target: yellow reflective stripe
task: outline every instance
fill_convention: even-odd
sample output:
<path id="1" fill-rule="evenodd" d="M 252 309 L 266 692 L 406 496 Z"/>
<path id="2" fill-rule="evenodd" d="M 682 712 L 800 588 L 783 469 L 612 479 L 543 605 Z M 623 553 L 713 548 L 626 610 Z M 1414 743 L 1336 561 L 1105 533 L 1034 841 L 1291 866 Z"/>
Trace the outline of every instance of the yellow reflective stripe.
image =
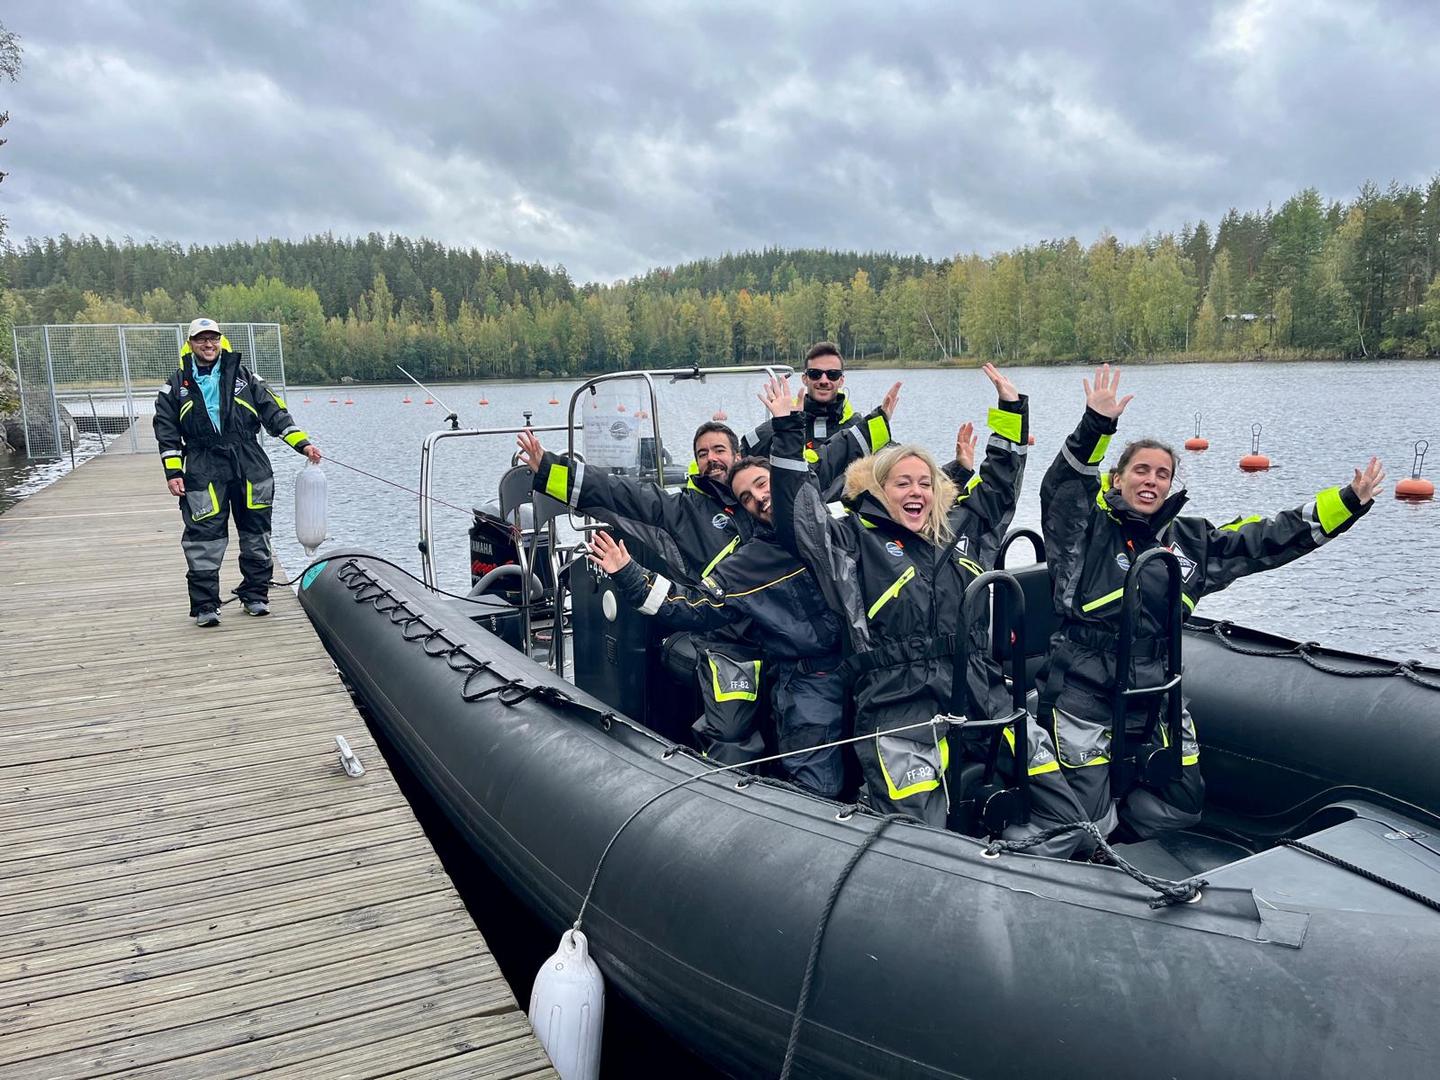
<path id="1" fill-rule="evenodd" d="M 246 482 L 246 504 L 248 509 L 262 509 L 270 507 L 270 503 L 259 503 L 254 500 L 253 489 L 253 485 L 248 479 Z"/>
<path id="2" fill-rule="evenodd" d="M 883 414 L 870 418 L 867 422 L 867 434 L 872 452 L 877 451 L 887 445 L 890 441 L 891 437 L 886 418 Z"/>
<path id="3" fill-rule="evenodd" d="M 753 680 L 752 685 L 757 689 L 751 692 L 739 691 L 727 692 L 722 690 L 719 679 L 718 668 L 713 659 L 707 657 L 712 673 L 712 685 L 715 702 L 734 700 L 757 701 L 761 665 L 761 661 L 751 661 Z"/>
<path id="4" fill-rule="evenodd" d="M 309 436 L 306 432 L 298 430 L 283 436 L 283 440 L 292 447 L 297 447 L 299 442 L 308 440 Z"/>
<path id="5" fill-rule="evenodd" d="M 915 575 L 915 568 L 913 565 L 908 567 L 890 587 L 872 604 L 867 613 L 867 618 L 874 618 L 876 614 L 882 607 L 896 596 L 900 591 Z"/>
<path id="6" fill-rule="evenodd" d="M 194 401 L 187 401 L 180 406 L 179 419 L 183 421 L 183 420 L 188 413 L 194 406 Z"/>
<path id="7" fill-rule="evenodd" d="M 942 784 L 938 775 L 934 780 L 920 781 L 902 788 L 897 787 L 887 768 L 879 746 L 879 737 L 876 736 L 876 755 L 886 782 L 889 796 L 892 800 L 899 800 L 914 795 L 934 790 Z M 940 774 L 947 772 L 949 760 L 949 748 L 947 739 L 939 739 L 940 756 Z"/>
<path id="8" fill-rule="evenodd" d="M 258 418 L 258 411 L 247 401 L 239 397 L 234 398 L 235 403 L 246 408 L 250 411 Z"/>
<path id="9" fill-rule="evenodd" d="M 269 391 L 272 397 L 281 408 L 284 409 L 288 408 L 283 398 L 276 392 L 272 388 Z"/>
<path id="10" fill-rule="evenodd" d="M 1023 418 L 1021 414 L 998 408 L 990 408 L 988 415 L 988 424 L 992 432 L 1014 443 L 1022 442 Z"/>
<path id="11" fill-rule="evenodd" d="M 167 456 L 163 458 L 163 465 L 166 470 L 181 470 L 183 467 L 182 459 L 178 456 Z"/>
<path id="12" fill-rule="evenodd" d="M 1027 775 L 1034 776 L 1059 770 L 1059 760 L 1053 758 L 1050 762 L 1027 768 Z M 1013 727 L 1002 728 L 1002 733 L 1010 749 L 1013 756 L 1018 756 L 1015 749 L 1016 743 Z"/>
<path id="13" fill-rule="evenodd" d="M 569 473 L 568 466 L 556 463 L 548 471 L 544 489 L 545 493 L 562 502 L 569 503 Z"/>
<path id="14" fill-rule="evenodd" d="M 840 421 L 842 425 L 854 417 L 854 409 L 847 395 L 842 394 L 842 411 Z"/>
<path id="15" fill-rule="evenodd" d="M 1089 612 L 1095 609 L 1106 605 L 1123 597 L 1124 590 L 1123 587 L 1106 595 L 1096 599 L 1082 606 L 1082 612 Z"/>
<path id="16" fill-rule="evenodd" d="M 1241 517 L 1220 527 L 1221 531 L 1237 531 L 1245 525 L 1264 520 L 1260 515 L 1250 515 L 1252 516 Z"/>
<path id="17" fill-rule="evenodd" d="M 1195 609 L 1197 602 L 1188 595 L 1182 592 L 1181 595 L 1182 602 L 1192 614 Z"/>
<path id="18" fill-rule="evenodd" d="M 817 463 L 820 459 L 820 455 L 813 449 L 806 447 L 803 452 L 803 456 L 806 461 L 812 464 Z"/>
<path id="19" fill-rule="evenodd" d="M 1105 434 L 1100 437 L 1088 460 L 1087 464 L 1095 465 L 1101 462 L 1107 452 L 1111 438 L 1111 434 Z"/>
<path id="20" fill-rule="evenodd" d="M 967 558 L 957 556 L 957 563 L 978 577 L 986 571 L 977 563 Z"/>
<path id="21" fill-rule="evenodd" d="M 1345 505 L 1338 487 L 1332 487 L 1319 492 L 1316 497 L 1316 511 L 1322 530 L 1328 535 L 1333 534 L 1353 516 Z"/>
<path id="22" fill-rule="evenodd" d="M 709 577 L 719 563 L 726 557 L 736 549 L 740 542 L 740 538 L 736 536 L 709 562 L 702 572 L 701 576 L 702 580 Z"/>

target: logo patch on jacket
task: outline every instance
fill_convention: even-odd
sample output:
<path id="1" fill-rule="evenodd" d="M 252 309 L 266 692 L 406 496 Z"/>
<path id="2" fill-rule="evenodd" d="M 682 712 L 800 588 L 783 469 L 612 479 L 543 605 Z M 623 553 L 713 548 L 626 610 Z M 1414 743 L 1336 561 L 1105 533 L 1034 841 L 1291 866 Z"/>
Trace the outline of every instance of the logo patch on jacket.
<path id="1" fill-rule="evenodd" d="M 896 541 L 886 542 L 885 549 L 889 555 L 895 558 L 902 558 L 904 554 L 902 545 Z"/>
<path id="2" fill-rule="evenodd" d="M 729 516 L 724 513 L 717 513 L 712 518 L 712 527 L 722 530 L 728 527 L 730 521 Z"/>
<path id="3" fill-rule="evenodd" d="M 188 397 L 189 393 L 188 386 L 183 383 L 179 388 L 179 396 L 181 399 Z"/>
<path id="4" fill-rule="evenodd" d="M 241 393 L 245 388 L 247 384 L 247 380 L 241 377 L 237 377 L 234 384 L 233 391 L 236 394 Z"/>
<path id="5" fill-rule="evenodd" d="M 1173 543 L 1168 549 L 1175 555 L 1180 565 L 1183 580 L 1189 580 L 1198 565 L 1180 547 L 1177 543 Z"/>
<path id="6" fill-rule="evenodd" d="M 954 547 L 955 552 L 960 555 L 968 555 L 969 544 L 969 540 L 968 536 L 961 536 L 957 541 Z"/>
<path id="7" fill-rule="evenodd" d="M 1126 552 L 1122 551 L 1115 555 L 1115 561 L 1122 571 L 1128 572 L 1131 566 L 1131 560 Z"/>

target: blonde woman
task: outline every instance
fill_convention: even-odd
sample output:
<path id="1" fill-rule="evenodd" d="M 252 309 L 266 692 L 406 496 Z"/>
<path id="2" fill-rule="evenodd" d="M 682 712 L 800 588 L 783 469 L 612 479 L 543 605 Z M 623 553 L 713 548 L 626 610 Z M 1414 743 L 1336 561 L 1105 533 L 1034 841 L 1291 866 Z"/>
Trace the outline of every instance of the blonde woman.
<path id="1" fill-rule="evenodd" d="M 1006 528 L 1014 510 L 1027 451 L 1027 402 L 992 364 L 983 369 L 999 394 L 999 405 L 990 412 L 991 435 L 975 479 L 959 492 L 924 448 L 895 445 L 853 464 L 846 473 L 845 513 L 830 514 L 804 460 L 804 419 L 794 415 L 787 380 L 773 380 L 760 397 L 774 418 L 771 483 L 774 524 L 779 541 L 810 568 L 844 629 L 856 708 L 856 735 L 875 734 L 875 738 L 855 744 L 865 780 L 864 799 L 878 812 L 904 812 L 939 828 L 946 826 L 947 808 L 943 779 L 951 753 L 945 730 L 926 723 L 950 711 L 953 665 L 959 635 L 968 634 L 968 715 L 977 720 L 1007 713 L 1011 704 L 999 667 L 989 654 L 986 619 L 965 626 L 961 606 L 965 588 L 985 570 L 974 558 L 985 540 Z M 1076 821 L 1080 810 L 1061 779 L 1048 741 L 1033 725 L 1029 757 L 1034 822 Z M 1069 837 L 1043 851 L 1068 855 Z"/>

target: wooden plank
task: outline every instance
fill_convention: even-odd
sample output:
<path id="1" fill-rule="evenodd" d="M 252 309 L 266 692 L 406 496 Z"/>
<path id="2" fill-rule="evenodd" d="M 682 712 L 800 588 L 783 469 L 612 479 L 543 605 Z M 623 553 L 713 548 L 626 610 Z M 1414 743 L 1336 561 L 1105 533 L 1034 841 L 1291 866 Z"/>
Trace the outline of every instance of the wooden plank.
<path id="1" fill-rule="evenodd" d="M 270 619 L 250 619 L 230 605 L 219 631 L 201 633 L 187 617 L 178 516 L 151 456 L 103 455 L 0 517 L 0 1077 L 247 1076 L 277 1071 L 316 1077 L 397 1075 L 418 1069 L 475 1076 L 542 1075 L 549 1064 L 292 593 L 275 588 Z M 337 763 L 333 735 L 344 734 L 368 766 L 364 778 L 346 778 Z M 239 580 L 232 556 L 220 576 L 223 595 Z M 195 659 L 201 642 L 224 660 Z"/>

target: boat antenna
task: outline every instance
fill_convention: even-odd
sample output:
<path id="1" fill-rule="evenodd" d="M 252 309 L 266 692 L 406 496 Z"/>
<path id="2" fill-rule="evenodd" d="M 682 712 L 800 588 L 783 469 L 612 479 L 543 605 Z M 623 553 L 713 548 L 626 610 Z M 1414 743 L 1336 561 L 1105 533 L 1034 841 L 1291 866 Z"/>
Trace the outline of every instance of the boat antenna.
<path id="1" fill-rule="evenodd" d="M 397 369 L 435 400 L 441 404 L 448 412 L 443 421 L 451 424 L 451 430 L 459 430 L 458 414 L 441 399 L 439 394 L 433 391 L 400 365 L 396 364 Z"/>

